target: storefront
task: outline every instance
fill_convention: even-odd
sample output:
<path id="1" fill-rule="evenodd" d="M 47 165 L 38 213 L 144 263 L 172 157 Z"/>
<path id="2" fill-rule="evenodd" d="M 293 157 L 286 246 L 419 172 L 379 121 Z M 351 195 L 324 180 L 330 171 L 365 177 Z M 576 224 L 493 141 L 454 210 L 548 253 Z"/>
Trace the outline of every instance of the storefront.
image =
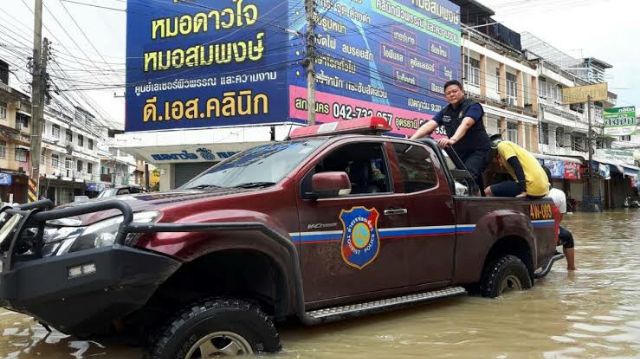
<path id="1" fill-rule="evenodd" d="M 57 205 L 73 202 L 76 196 L 85 196 L 86 185 L 84 181 L 48 175 L 44 177 L 41 177 L 40 184 L 40 194 L 53 201 Z"/>
<path id="2" fill-rule="evenodd" d="M 583 167 L 583 161 L 575 158 L 537 154 L 535 154 L 539 161 L 550 170 L 552 178 L 552 186 L 562 190 L 567 194 L 567 202 L 571 211 L 576 210 L 579 206 L 583 199 L 584 192 Z"/>
<path id="3" fill-rule="evenodd" d="M 26 174 L 12 171 L 0 170 L 0 201 L 4 202 L 21 203 L 25 203 L 27 200 L 27 193 L 28 179 Z"/>
<path id="4" fill-rule="evenodd" d="M 627 197 L 637 198 L 638 191 L 637 187 L 640 168 L 632 165 L 613 160 L 606 160 L 599 158 L 594 161 L 592 167 L 601 180 L 601 188 L 603 195 L 603 209 L 610 209 L 623 208 Z"/>

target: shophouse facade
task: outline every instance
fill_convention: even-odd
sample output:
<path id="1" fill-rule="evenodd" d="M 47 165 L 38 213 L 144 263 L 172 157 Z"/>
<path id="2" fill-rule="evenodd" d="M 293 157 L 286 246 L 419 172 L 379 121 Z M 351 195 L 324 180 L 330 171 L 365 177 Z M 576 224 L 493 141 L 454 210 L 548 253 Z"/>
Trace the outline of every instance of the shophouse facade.
<path id="1" fill-rule="evenodd" d="M 28 177 L 30 173 L 30 165 L 31 115 L 31 106 L 30 97 L 9 85 L 9 66 L 5 61 L 0 61 L 0 201 L 24 203 L 27 199 Z"/>
<path id="2" fill-rule="evenodd" d="M 45 108 L 42 141 L 40 193 L 58 204 L 68 203 L 74 201 L 74 197 L 80 195 L 95 195 L 100 182 L 100 158 L 98 154 L 98 146 L 99 136 L 96 129 L 100 127 L 95 118 L 91 113 L 78 107 L 69 107 L 57 102 L 53 102 Z"/>

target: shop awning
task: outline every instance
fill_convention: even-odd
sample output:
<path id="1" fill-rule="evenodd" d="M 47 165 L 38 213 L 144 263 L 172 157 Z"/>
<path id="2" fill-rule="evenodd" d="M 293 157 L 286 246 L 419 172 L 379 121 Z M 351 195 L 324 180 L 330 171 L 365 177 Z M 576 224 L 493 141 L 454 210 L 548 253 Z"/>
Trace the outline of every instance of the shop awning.
<path id="1" fill-rule="evenodd" d="M 595 166 L 602 165 L 609 166 L 611 171 L 611 172 L 618 173 L 623 173 L 623 164 L 618 161 L 609 159 L 605 159 L 600 157 L 595 157 L 592 161 L 598 163 L 593 165 Z"/>
<path id="2" fill-rule="evenodd" d="M 640 172 L 640 168 L 635 166 L 627 165 L 623 165 L 623 174 L 627 176 L 633 177 L 637 177 Z"/>

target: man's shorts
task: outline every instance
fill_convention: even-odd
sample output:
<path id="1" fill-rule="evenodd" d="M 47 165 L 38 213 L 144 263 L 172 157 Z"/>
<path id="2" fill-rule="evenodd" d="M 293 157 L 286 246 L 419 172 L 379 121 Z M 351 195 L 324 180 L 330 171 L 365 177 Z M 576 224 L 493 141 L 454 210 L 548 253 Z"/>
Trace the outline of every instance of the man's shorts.
<path id="1" fill-rule="evenodd" d="M 574 248 L 574 240 L 571 232 L 563 227 L 561 226 L 560 225 L 558 238 L 559 240 L 559 244 L 560 244 L 566 249 Z"/>
<path id="2" fill-rule="evenodd" d="M 497 197 L 515 197 L 522 193 L 521 188 L 519 184 L 513 181 L 504 181 L 490 186 L 492 194 Z"/>

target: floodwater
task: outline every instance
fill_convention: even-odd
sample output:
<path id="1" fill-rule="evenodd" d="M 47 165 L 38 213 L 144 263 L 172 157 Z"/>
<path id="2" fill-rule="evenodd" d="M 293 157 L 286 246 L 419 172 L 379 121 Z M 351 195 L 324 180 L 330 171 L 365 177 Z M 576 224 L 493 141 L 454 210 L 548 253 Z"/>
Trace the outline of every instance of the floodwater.
<path id="1" fill-rule="evenodd" d="M 276 358 L 454 358 L 640 358 L 640 230 L 640 209 L 594 214 L 574 214 L 566 217 L 564 225 L 573 232 L 576 239 L 576 272 L 566 272 L 564 261 L 558 262 L 549 275 L 529 291 L 512 293 L 496 300 L 474 297 L 458 297 L 399 311 L 310 328 L 292 325 L 282 329 L 282 342 L 284 349 Z M 50 335 L 30 318 L 0 310 L 0 358 L 142 358 L 142 351 L 119 343 L 81 341 L 54 332 Z"/>

